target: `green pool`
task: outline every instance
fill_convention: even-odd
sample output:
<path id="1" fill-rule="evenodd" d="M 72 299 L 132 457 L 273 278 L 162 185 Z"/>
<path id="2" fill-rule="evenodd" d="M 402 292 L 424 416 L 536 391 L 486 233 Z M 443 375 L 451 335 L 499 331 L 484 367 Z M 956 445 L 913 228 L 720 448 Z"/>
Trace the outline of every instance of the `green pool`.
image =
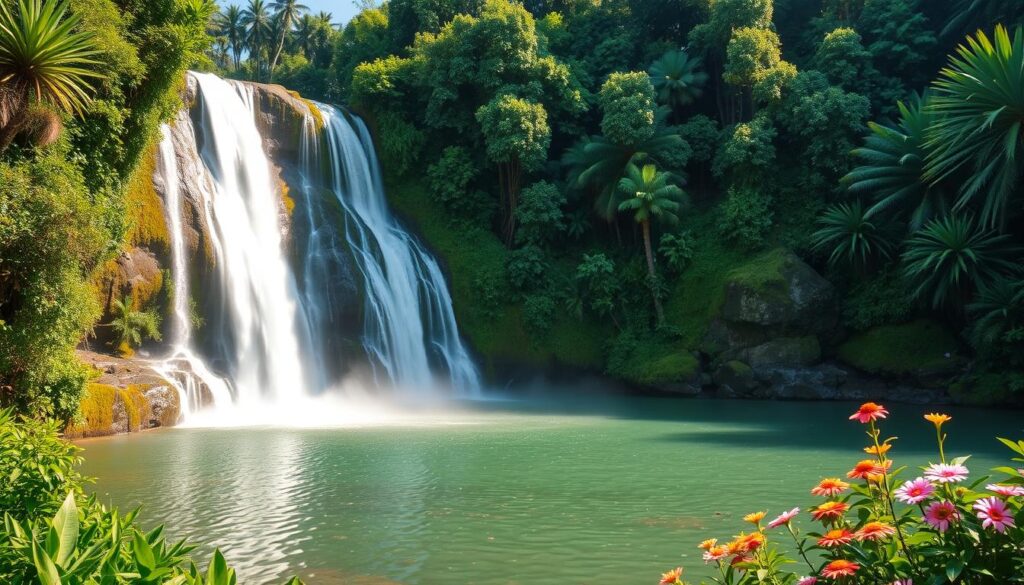
<path id="1" fill-rule="evenodd" d="M 694 545 L 707 536 L 727 537 L 742 529 L 742 514 L 765 508 L 771 514 L 813 501 L 807 490 L 823 475 L 843 474 L 862 456 L 860 426 L 845 419 L 855 405 L 836 403 L 749 402 L 586 396 L 562 402 L 518 401 L 483 402 L 332 429 L 245 428 L 225 429 L 177 429 L 84 442 L 87 474 L 98 477 L 96 491 L 106 500 L 123 508 L 142 504 L 147 522 L 165 522 L 172 537 L 194 536 L 222 548 L 241 574 L 241 583 L 275 583 L 294 573 L 312 583 L 334 584 L 541 585 L 654 583 L 660 570 L 684 563 L 691 577 L 707 575 Z M 974 476 L 1005 461 L 1004 452 L 993 436 L 1024 437 L 1021 415 L 1011 411 L 943 409 L 953 414 L 948 452 L 976 454 L 968 463 Z M 892 454 L 899 464 L 923 465 L 932 455 L 932 429 L 921 418 L 927 407 L 893 404 L 889 431 L 900 437 Z"/>

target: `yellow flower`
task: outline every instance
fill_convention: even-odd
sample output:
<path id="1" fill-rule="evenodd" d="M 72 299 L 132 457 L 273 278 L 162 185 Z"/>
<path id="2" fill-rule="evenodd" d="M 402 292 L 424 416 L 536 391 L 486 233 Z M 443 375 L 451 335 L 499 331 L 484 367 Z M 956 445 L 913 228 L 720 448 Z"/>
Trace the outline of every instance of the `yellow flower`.
<path id="1" fill-rule="evenodd" d="M 760 511 L 762 512 L 751 513 L 743 517 L 744 521 L 748 522 L 755 525 L 759 525 L 760 521 L 763 520 L 766 515 L 767 511 Z"/>
<path id="2" fill-rule="evenodd" d="M 709 550 L 717 544 L 717 538 L 712 538 L 704 541 L 698 546 L 698 548 L 705 551 Z"/>
<path id="3" fill-rule="evenodd" d="M 872 455 L 882 455 L 888 452 L 892 447 L 891 443 L 883 443 L 877 447 L 875 446 L 869 446 L 864 448 L 865 452 Z"/>
<path id="4" fill-rule="evenodd" d="M 941 427 L 944 423 L 948 422 L 953 418 L 950 416 L 945 414 L 935 413 L 932 413 L 924 415 L 925 420 L 933 423 L 937 428 Z"/>

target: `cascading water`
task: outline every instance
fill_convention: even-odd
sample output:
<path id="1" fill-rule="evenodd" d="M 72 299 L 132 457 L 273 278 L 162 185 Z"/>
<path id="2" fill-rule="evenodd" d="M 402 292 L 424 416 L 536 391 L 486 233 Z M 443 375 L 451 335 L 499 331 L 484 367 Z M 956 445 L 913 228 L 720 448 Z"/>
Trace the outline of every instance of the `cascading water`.
<path id="1" fill-rule="evenodd" d="M 373 146 L 365 125 L 335 108 L 320 104 L 323 126 L 307 115 L 299 146 L 301 185 L 291 187 L 296 203 L 292 262 L 282 235 L 282 204 L 258 126 L 254 87 L 205 74 L 190 74 L 196 91 L 196 106 L 178 116 L 174 129 L 164 127 L 160 167 L 170 234 L 174 291 L 171 355 L 158 367 L 179 388 L 186 420 L 206 405 L 219 412 L 300 404 L 339 385 L 346 370 L 339 363 L 369 362 L 379 384 L 427 393 L 440 386 L 450 386 L 463 395 L 479 389 L 478 373 L 458 334 L 447 286 L 437 262 L 392 217 L 387 208 Z M 188 243 L 181 182 L 188 182 L 191 206 L 208 239 L 210 267 L 199 282 L 191 282 L 190 253 L 203 253 Z M 337 282 L 347 262 L 358 269 L 362 307 L 362 332 L 339 320 L 339 307 L 355 302 Z M 200 312 L 205 325 L 195 332 L 190 298 L 195 290 L 207 291 Z"/>

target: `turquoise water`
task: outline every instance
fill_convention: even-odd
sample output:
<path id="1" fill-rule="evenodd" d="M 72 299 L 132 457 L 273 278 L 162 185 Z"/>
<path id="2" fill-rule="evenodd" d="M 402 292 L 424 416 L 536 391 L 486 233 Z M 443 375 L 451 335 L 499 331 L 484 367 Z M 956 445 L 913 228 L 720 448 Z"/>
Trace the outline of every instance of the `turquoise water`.
<path id="1" fill-rule="evenodd" d="M 142 504 L 146 522 L 165 522 L 172 537 L 191 536 L 222 548 L 241 574 L 240 583 L 276 583 L 293 573 L 313 584 L 548 585 L 654 583 L 659 572 L 683 563 L 692 578 L 708 575 L 694 546 L 706 536 L 728 537 L 743 529 L 742 514 L 766 508 L 771 515 L 798 505 L 806 509 L 814 500 L 807 490 L 823 476 L 842 475 L 864 456 L 862 426 L 845 419 L 857 405 L 838 403 L 753 402 L 585 396 L 566 402 L 492 402 L 461 405 L 451 411 L 408 414 L 390 422 L 331 429 L 176 429 L 84 442 L 87 474 L 98 477 L 96 490 L 104 499 L 123 508 Z M 967 463 L 975 476 L 1009 459 L 993 436 L 1024 437 L 1019 412 L 943 408 L 954 416 L 947 453 L 976 455 Z M 933 458 L 933 428 L 921 418 L 927 407 L 891 404 L 892 422 L 882 428 L 900 437 L 891 455 L 901 464 L 920 465 Z"/>

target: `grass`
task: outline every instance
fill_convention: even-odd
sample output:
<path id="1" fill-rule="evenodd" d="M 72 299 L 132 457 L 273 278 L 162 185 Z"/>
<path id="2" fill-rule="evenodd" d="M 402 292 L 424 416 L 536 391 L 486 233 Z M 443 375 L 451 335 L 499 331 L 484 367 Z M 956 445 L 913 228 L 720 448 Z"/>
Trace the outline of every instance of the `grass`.
<path id="1" fill-rule="evenodd" d="M 907 324 L 879 326 L 855 335 L 838 348 L 838 357 L 846 363 L 868 373 L 898 375 L 945 365 L 948 361 L 946 354 L 956 352 L 957 342 L 953 334 L 939 324 L 927 319 L 921 319 Z"/>
<path id="2" fill-rule="evenodd" d="M 490 374 L 497 365 L 508 363 L 542 366 L 558 363 L 593 370 L 603 369 L 604 357 L 603 345 L 612 333 L 610 326 L 602 323 L 582 321 L 565 314 L 558 315 L 547 333 L 541 337 L 529 334 L 525 329 L 522 316 L 522 303 L 514 302 L 500 307 L 492 314 L 480 307 L 479 279 L 485 275 L 503 274 L 505 268 L 506 248 L 486 227 L 468 228 L 452 225 L 443 206 L 429 198 L 426 187 L 412 180 L 386 177 L 389 203 L 411 228 L 418 232 L 446 269 L 456 315 L 462 334 L 485 361 L 485 368 Z"/>

